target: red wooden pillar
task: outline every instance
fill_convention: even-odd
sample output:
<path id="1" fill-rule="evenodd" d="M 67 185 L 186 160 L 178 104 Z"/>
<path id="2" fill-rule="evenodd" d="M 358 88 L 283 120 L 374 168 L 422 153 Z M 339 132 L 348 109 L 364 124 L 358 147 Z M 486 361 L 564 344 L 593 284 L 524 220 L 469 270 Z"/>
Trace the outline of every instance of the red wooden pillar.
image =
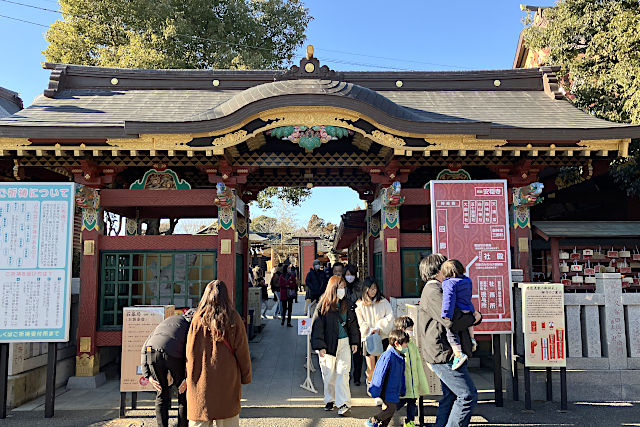
<path id="1" fill-rule="evenodd" d="M 218 197 L 215 202 L 218 207 L 218 229 L 217 278 L 223 281 L 227 286 L 230 300 L 234 307 L 237 307 L 235 298 L 237 294 L 236 289 L 236 241 L 237 237 L 236 232 L 237 221 L 236 202 L 236 197 L 234 192 L 226 186 L 218 187 Z"/>
<path id="2" fill-rule="evenodd" d="M 386 297 L 402 297 L 401 271 L 400 236 L 399 205 L 395 206 L 388 206 L 383 203 L 381 210 L 381 217 L 382 227 L 381 234 L 383 242 L 382 264 L 383 282 L 384 293 Z"/>
<path id="3" fill-rule="evenodd" d="M 551 256 L 552 278 L 552 283 L 560 283 L 561 279 L 561 274 L 559 264 L 559 239 L 553 237 L 550 239 L 551 249 Z"/>
<path id="4" fill-rule="evenodd" d="M 76 376 L 93 376 L 99 373 L 100 364 L 96 344 L 96 336 L 98 308 L 98 292 L 100 276 L 100 261 L 99 257 L 102 232 L 102 220 L 103 212 L 100 206 L 82 208 L 82 223 L 81 227 L 82 249 L 80 272 L 80 299 L 79 303 L 78 342 L 76 361 Z"/>
<path id="5" fill-rule="evenodd" d="M 243 210 L 244 216 L 237 214 L 237 231 L 239 246 L 235 252 L 241 254 L 244 262 L 242 264 L 242 284 L 236 284 L 241 286 L 243 290 L 242 294 L 243 296 L 243 313 L 248 316 L 248 291 L 249 283 L 248 279 L 249 271 L 249 267 L 251 260 L 250 256 L 249 233 L 249 209 L 248 205 L 245 205 Z M 254 313 L 254 317 L 260 314 L 258 313 Z"/>
<path id="6" fill-rule="evenodd" d="M 370 203 L 367 208 L 367 227 L 366 242 L 367 262 L 366 264 L 368 272 L 368 276 L 374 276 L 374 250 L 375 240 L 379 237 L 380 233 L 380 223 L 379 219 L 372 215 L 372 208 Z"/>
<path id="7" fill-rule="evenodd" d="M 513 221 L 512 236 L 512 243 L 514 258 L 514 262 L 515 268 L 523 270 L 524 281 L 527 282 L 531 280 L 532 264 L 531 244 L 532 236 L 530 218 L 530 206 L 516 206 L 512 203 L 511 208 Z"/>
<path id="8" fill-rule="evenodd" d="M 306 278 L 306 274 L 313 268 L 313 263 L 317 256 L 317 244 L 315 238 L 299 238 L 299 258 L 300 280 L 303 284 Z"/>

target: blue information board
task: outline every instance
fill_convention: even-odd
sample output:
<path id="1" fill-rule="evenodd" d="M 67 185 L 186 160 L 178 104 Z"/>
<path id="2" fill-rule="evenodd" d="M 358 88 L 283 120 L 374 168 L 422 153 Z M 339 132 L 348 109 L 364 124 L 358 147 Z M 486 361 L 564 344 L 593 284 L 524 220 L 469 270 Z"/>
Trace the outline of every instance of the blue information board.
<path id="1" fill-rule="evenodd" d="M 72 266 L 72 248 L 75 194 L 74 183 L 31 183 L 14 182 L 0 184 L 0 342 L 66 342 L 69 338 L 70 306 Z"/>

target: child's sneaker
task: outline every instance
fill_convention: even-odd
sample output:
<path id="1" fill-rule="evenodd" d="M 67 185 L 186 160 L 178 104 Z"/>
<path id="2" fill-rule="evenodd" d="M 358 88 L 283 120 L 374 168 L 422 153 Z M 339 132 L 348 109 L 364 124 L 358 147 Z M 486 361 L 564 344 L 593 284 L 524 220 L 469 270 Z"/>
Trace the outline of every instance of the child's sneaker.
<path id="1" fill-rule="evenodd" d="M 468 357 L 466 354 L 462 353 L 461 352 L 460 356 L 455 356 L 453 362 L 452 366 L 452 370 L 456 370 L 459 368 L 467 361 Z"/>
<path id="2" fill-rule="evenodd" d="M 365 421 L 365 426 L 370 427 L 380 427 L 381 424 L 374 418 L 370 418 L 369 420 Z"/>
<path id="3" fill-rule="evenodd" d="M 471 339 L 472 347 L 472 353 L 474 353 L 477 349 L 477 341 L 473 338 Z"/>
<path id="4" fill-rule="evenodd" d="M 382 406 L 384 402 L 383 401 L 381 398 L 377 397 L 376 396 L 375 401 L 376 406 Z"/>
<path id="5" fill-rule="evenodd" d="M 416 427 L 414 422 L 413 421 L 409 421 L 404 424 L 404 427 Z"/>

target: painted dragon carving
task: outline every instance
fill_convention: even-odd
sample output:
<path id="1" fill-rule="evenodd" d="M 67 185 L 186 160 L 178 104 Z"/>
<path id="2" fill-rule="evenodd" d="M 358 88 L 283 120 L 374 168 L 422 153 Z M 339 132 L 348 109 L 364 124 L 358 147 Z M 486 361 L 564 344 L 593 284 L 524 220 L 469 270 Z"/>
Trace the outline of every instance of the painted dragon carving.
<path id="1" fill-rule="evenodd" d="M 540 196 L 544 187 L 543 183 L 535 182 L 523 187 L 515 188 L 513 195 L 513 202 L 514 206 L 518 207 L 525 206 L 532 206 L 542 202 L 542 198 Z"/>

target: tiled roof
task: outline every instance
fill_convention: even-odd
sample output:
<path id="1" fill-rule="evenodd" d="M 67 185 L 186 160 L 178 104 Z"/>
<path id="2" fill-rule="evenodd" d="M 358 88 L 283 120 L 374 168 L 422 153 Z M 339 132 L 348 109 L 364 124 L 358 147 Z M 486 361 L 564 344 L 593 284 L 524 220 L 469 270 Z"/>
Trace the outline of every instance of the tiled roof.
<path id="1" fill-rule="evenodd" d="M 572 106 L 553 85 L 547 83 L 554 72 L 553 68 L 479 71 L 431 72 L 389 72 L 355 71 L 330 74 L 338 80 L 301 78 L 290 80 L 276 80 L 283 77 L 282 71 L 228 70 L 134 70 L 47 64 L 53 70 L 48 90 L 30 106 L 12 117 L 0 119 L 0 136 L 31 137 L 85 137 L 89 131 L 94 138 L 128 137 L 143 133 L 195 133 L 223 129 L 265 110 L 285 106 L 319 106 L 344 107 L 369 117 L 391 129 L 422 134 L 445 133 L 471 134 L 487 138 L 557 140 L 640 137 L 640 127 L 610 122 L 596 118 Z"/>
<path id="2" fill-rule="evenodd" d="M 21 99 L 18 93 L 9 90 L 4 88 L 0 87 L 0 118 L 9 116 L 19 111 L 23 108 L 23 104 Z"/>

